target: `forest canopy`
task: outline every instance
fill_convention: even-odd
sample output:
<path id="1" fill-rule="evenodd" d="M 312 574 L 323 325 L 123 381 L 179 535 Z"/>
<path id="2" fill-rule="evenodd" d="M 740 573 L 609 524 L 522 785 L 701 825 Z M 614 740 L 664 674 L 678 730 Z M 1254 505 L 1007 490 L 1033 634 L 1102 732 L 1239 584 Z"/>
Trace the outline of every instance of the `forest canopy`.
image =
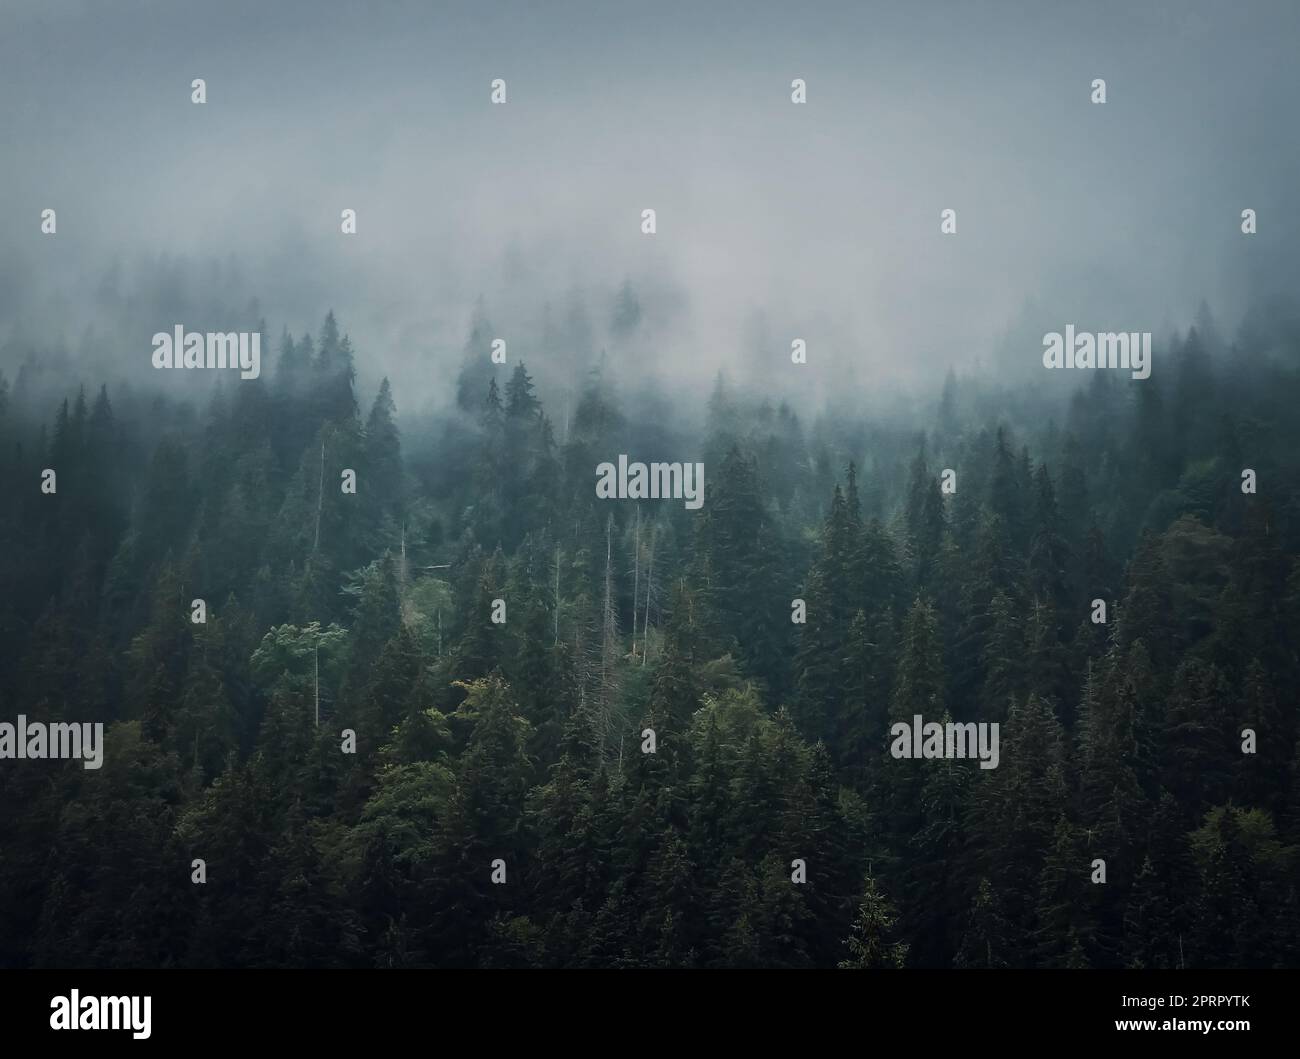
<path id="1" fill-rule="evenodd" d="M 483 335 L 470 338 L 453 408 L 435 413 L 402 410 L 389 382 L 359 394 L 353 345 L 331 313 L 317 333 L 263 343 L 261 377 L 225 380 L 195 402 L 85 377 L 47 409 L 21 379 L 0 383 L 0 718 L 105 723 L 104 765 L 4 762 L 0 777 L 0 963 L 6 966 L 1201 967 L 1294 965 L 1300 948 L 1300 779 L 1295 706 L 1300 568 L 1296 333 L 1279 355 L 1248 326 L 1229 344 L 1201 324 L 1156 349 L 1150 379 L 1096 371 L 1064 398 L 954 373 L 913 415 L 881 416 L 773 402 L 719 377 L 698 420 L 653 417 L 620 389 L 618 365 L 603 359 L 571 390 L 543 396 L 522 360 L 494 367 Z M 703 464 L 703 505 L 599 496 L 596 468 L 623 455 Z M 892 757 L 889 729 L 918 715 L 939 723 L 1000 725 L 1000 763 Z"/>

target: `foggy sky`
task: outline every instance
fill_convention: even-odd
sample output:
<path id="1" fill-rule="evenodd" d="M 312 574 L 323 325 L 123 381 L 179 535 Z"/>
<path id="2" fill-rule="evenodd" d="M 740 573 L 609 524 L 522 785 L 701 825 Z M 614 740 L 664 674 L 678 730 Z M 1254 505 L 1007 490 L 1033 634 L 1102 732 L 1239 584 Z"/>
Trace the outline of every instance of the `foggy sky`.
<path id="1" fill-rule="evenodd" d="M 1300 4 L 1277 2 L 1058 3 L 528 2 L 407 3 L 0 0 L 0 338 L 60 335 L 72 347 L 88 322 L 108 328 L 102 362 L 148 383 L 149 335 L 187 321 L 167 317 L 168 294 L 144 289 L 169 280 L 236 306 L 256 295 L 272 332 L 315 330 L 330 307 L 355 340 L 363 379 L 389 372 L 402 400 L 448 401 L 477 299 L 511 350 L 544 377 L 567 371 L 540 336 L 580 302 L 621 377 L 650 371 L 706 389 L 714 373 L 821 391 L 939 384 L 949 364 L 1039 368 L 1041 333 L 1073 322 L 1105 331 L 1186 327 L 1203 297 L 1229 327 L 1252 299 L 1295 287 L 1297 226 Z M 621 346 L 604 335 L 611 295 L 626 277 L 643 299 L 645 328 Z M 132 319 L 98 319 L 105 289 L 138 299 Z M 806 375 L 790 377 L 789 341 L 809 341 Z M 1257 209 L 1260 234 L 1240 235 L 1240 210 Z M 957 209 L 958 235 L 939 235 L 939 211 Z M 358 235 L 339 234 L 340 209 L 358 210 Z M 58 210 L 58 236 L 40 235 L 40 210 Z M 640 234 L 641 209 L 658 211 L 658 235 Z M 505 78 L 510 102 L 490 105 L 490 81 Z M 790 103 L 792 78 L 808 81 L 808 105 Z M 189 102 L 194 77 L 207 79 L 207 105 Z M 1088 102 L 1094 77 L 1107 80 L 1106 105 Z"/>

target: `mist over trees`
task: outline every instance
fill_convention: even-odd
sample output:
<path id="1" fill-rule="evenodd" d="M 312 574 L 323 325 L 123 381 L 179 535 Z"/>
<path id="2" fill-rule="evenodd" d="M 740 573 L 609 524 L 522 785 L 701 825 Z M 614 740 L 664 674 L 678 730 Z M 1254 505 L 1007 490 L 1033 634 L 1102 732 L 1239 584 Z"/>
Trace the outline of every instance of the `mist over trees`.
<path id="1" fill-rule="evenodd" d="M 8 966 L 1199 967 L 1295 965 L 1299 944 L 1300 761 L 1294 705 L 1300 590 L 1299 376 L 1294 318 L 1264 312 L 1227 342 L 1206 314 L 1158 350 L 1150 380 L 1097 370 L 1068 393 L 952 372 L 930 398 L 890 415 L 854 412 L 851 398 L 804 408 L 718 378 L 701 409 L 667 408 L 651 391 L 623 386 L 617 357 L 601 356 L 542 394 L 527 357 L 494 366 L 477 316 L 442 411 L 406 410 L 401 387 L 358 387 L 367 359 L 332 314 L 310 335 L 265 330 L 262 377 L 175 395 L 47 369 L 42 386 L 0 376 L 0 718 L 106 722 L 105 764 L 7 762 L 0 773 L 0 963 Z M 916 715 L 1002 725 L 1001 764 L 890 757 L 889 725 Z M 623 453 L 640 460 L 702 460 L 706 503 L 597 499 L 596 466 Z M 634 290 L 623 288 L 609 319 L 626 334 L 642 324 Z M 41 491 L 42 469 L 57 470 L 57 491 Z"/>

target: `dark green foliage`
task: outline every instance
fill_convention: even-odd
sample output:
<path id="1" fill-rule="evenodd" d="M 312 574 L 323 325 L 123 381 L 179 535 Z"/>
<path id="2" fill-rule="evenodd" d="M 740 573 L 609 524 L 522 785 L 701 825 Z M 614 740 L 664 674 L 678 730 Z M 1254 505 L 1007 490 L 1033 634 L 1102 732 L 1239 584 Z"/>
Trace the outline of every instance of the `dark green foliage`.
<path id="1" fill-rule="evenodd" d="M 0 376 L 0 719 L 104 721 L 105 766 L 0 761 L 0 963 L 6 966 L 961 967 L 1294 967 L 1299 950 L 1300 734 L 1290 697 L 1300 675 L 1300 511 L 1294 369 L 1233 351 L 1202 329 L 1167 351 L 1162 377 L 1131 384 L 1098 375 L 1066 399 L 949 376 L 927 423 L 889 413 L 806 417 L 717 379 L 702 431 L 684 427 L 663 396 L 621 393 L 577 302 L 562 335 L 597 367 L 578 380 L 556 380 L 557 331 L 538 358 L 495 371 L 487 315 L 475 313 L 451 412 L 416 415 L 360 363 L 370 409 L 358 412 L 354 350 L 331 314 L 316 336 L 283 337 L 268 379 L 215 387 L 205 407 L 75 381 L 34 409 Z M 624 452 L 645 460 L 706 459 L 707 498 L 698 512 L 674 500 L 600 501 L 592 488 L 595 466 Z M 999 723 L 1000 762 L 893 758 L 891 724 Z M 614 350 L 635 347 L 650 331 L 628 282 L 607 308 Z M 56 495 L 33 489 L 43 466 L 59 468 Z M 1239 491 L 1243 466 L 1260 471 L 1259 496 Z M 342 470 L 357 472 L 357 494 L 340 492 Z M 940 490 L 943 469 L 956 469 L 957 492 Z M 191 883 L 194 859 L 206 861 L 207 883 Z"/>

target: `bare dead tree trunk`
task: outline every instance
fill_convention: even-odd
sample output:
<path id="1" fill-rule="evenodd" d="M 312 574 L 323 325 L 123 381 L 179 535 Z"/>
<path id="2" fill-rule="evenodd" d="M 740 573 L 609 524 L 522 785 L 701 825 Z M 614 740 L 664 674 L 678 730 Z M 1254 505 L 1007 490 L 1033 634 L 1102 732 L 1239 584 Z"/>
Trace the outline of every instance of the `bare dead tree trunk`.
<path id="1" fill-rule="evenodd" d="M 640 571 L 640 543 L 641 509 L 637 506 L 634 535 L 634 588 L 632 634 L 632 653 L 634 660 L 636 655 L 636 617 L 639 599 Z"/>
<path id="2" fill-rule="evenodd" d="M 315 696 L 315 726 L 319 729 L 319 633 L 318 635 L 314 652 L 314 674 Z"/>
<path id="3" fill-rule="evenodd" d="M 325 452 L 325 444 L 322 438 L 321 447 L 320 466 L 318 492 L 318 501 L 315 524 L 315 535 L 313 549 L 313 553 L 317 552 L 319 545 L 319 538 L 323 501 L 324 462 Z"/>
<path id="4" fill-rule="evenodd" d="M 401 529 L 400 552 L 400 558 L 398 574 L 403 597 L 405 593 L 408 572 L 408 568 L 405 537 L 405 522 L 403 522 Z"/>
<path id="5" fill-rule="evenodd" d="M 645 596 L 645 607 L 642 634 L 642 641 L 643 651 L 641 663 L 644 667 L 648 654 L 648 628 L 651 603 L 654 592 L 654 583 L 653 579 L 655 544 L 657 529 L 657 521 L 652 524 L 647 567 L 647 584 Z M 634 612 L 634 627 L 635 625 L 635 610 Z"/>
<path id="6" fill-rule="evenodd" d="M 616 675 L 618 630 L 614 596 L 612 556 L 612 541 L 613 519 L 611 514 L 607 520 L 607 551 L 602 609 L 599 700 L 598 707 L 598 725 L 603 741 L 607 741 L 610 730 L 610 715 L 616 688 Z"/>
<path id="7" fill-rule="evenodd" d="M 554 619 L 554 644 L 558 646 L 559 640 L 558 634 L 560 611 L 560 559 L 561 555 L 560 546 L 557 540 L 555 551 L 555 584 L 553 605 Z"/>

